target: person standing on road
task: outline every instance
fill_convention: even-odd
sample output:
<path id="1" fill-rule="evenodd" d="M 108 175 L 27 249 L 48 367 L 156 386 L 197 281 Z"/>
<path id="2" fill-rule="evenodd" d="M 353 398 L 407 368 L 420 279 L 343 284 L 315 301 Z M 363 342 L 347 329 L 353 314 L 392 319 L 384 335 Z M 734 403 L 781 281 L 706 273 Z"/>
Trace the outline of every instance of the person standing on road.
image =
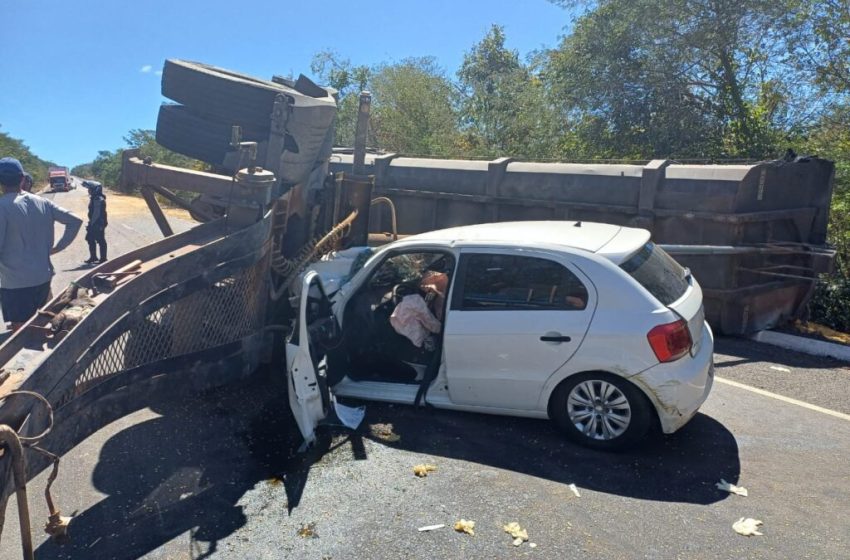
<path id="1" fill-rule="evenodd" d="M 88 264 L 101 263 L 107 261 L 107 246 L 105 238 L 105 229 L 108 224 L 107 219 L 106 203 L 101 184 L 92 182 L 85 185 L 89 189 L 90 199 L 88 209 L 88 221 L 86 239 L 88 243 L 90 254 L 89 260 L 83 261 Z M 96 249 L 99 248 L 100 258 L 97 258 Z"/>
<path id="2" fill-rule="evenodd" d="M 32 175 L 28 173 L 24 173 L 24 181 L 22 185 L 22 190 L 28 192 L 32 192 L 33 185 L 34 183 Z"/>
<path id="3" fill-rule="evenodd" d="M 0 305 L 5 322 L 11 323 L 12 330 L 16 330 L 33 315 L 47 302 L 50 292 L 50 284 L 54 270 L 49 256 L 68 247 L 77 235 L 82 224 L 81 219 L 47 199 L 22 191 L 25 170 L 17 159 L 7 157 L 0 159 L 0 185 L 2 192 L 0 199 Z M 65 227 L 62 237 L 54 248 L 54 222 L 62 223 Z"/>

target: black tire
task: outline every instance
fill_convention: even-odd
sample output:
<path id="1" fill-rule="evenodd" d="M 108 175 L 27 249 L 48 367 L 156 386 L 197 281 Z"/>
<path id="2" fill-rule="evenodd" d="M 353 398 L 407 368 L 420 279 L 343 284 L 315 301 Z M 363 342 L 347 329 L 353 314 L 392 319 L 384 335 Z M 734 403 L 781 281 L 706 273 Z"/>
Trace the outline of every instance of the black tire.
<path id="1" fill-rule="evenodd" d="M 619 376 L 603 372 L 589 372 L 574 375 L 567 378 L 555 389 L 550 400 L 549 415 L 558 428 L 574 442 L 595 449 L 607 451 L 617 451 L 627 449 L 644 439 L 654 422 L 655 412 L 650 401 L 640 389 L 627 380 Z M 609 439 L 596 439 L 590 435 L 586 435 L 570 418 L 568 410 L 568 398 L 574 388 L 587 381 L 606 383 L 614 386 L 627 400 L 631 415 L 624 433 Z"/>
<path id="2" fill-rule="evenodd" d="M 163 70 L 161 86 L 162 95 L 189 107 L 196 113 L 217 117 L 222 120 L 261 127 L 268 131 L 274 102 L 277 95 L 282 94 L 292 97 L 295 92 L 286 86 L 213 66 L 181 60 L 166 60 Z"/>
<path id="3" fill-rule="evenodd" d="M 229 152 L 234 151 L 230 144 L 232 127 L 235 123 L 218 120 L 196 114 L 185 106 L 165 104 L 160 107 L 156 130 L 156 142 L 173 151 L 215 165 L 223 165 L 225 156 Z M 242 125 L 242 140 L 262 142 L 268 140 L 268 133 L 257 127 Z"/>

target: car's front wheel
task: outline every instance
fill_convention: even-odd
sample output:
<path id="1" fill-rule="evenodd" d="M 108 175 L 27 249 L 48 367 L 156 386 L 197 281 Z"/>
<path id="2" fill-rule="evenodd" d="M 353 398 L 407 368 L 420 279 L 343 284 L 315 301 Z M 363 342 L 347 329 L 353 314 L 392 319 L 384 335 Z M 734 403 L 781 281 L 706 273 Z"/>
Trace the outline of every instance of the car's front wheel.
<path id="1" fill-rule="evenodd" d="M 644 438 L 652 425 L 653 413 L 650 401 L 636 386 L 622 377 L 602 372 L 590 372 L 571 376 L 562 382 L 553 393 L 550 403 L 550 416 L 557 426 L 573 441 L 592 448 L 612 451 L 628 448 Z"/>

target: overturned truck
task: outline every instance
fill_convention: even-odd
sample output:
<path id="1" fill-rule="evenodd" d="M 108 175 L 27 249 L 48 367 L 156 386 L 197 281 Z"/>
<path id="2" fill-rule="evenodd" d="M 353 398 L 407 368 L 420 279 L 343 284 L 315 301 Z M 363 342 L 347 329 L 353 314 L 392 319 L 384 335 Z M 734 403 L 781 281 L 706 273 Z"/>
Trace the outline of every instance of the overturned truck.
<path id="1" fill-rule="evenodd" d="M 162 105 L 157 126 L 158 143 L 207 163 L 212 171 L 196 171 L 160 165 L 135 151 L 124 152 L 122 183 L 140 190 L 165 238 L 107 262 L 81 276 L 0 347 L 0 532 L 8 498 L 16 493 L 25 558 L 33 554 L 25 483 L 60 457 L 106 423 L 168 395 L 230 383 L 252 374 L 261 363 L 286 364 L 286 335 L 291 329 L 292 312 L 287 295 L 306 266 L 326 252 L 364 245 L 381 237 L 369 234 L 392 230 L 392 237 L 448 226 L 491 221 L 542 219 L 592 220 L 645 227 L 694 272 L 705 289 L 708 318 L 724 332 L 740 335 L 801 314 L 819 272 L 829 269 L 833 255 L 825 242 L 833 164 L 814 158 L 740 166 L 691 166 L 659 161 L 643 166 L 521 163 L 505 159 L 488 162 L 414 159 L 367 153 L 365 146 L 370 97 L 362 94 L 354 152 L 334 151 L 335 91 L 317 86 L 306 78 L 262 80 L 207 65 L 169 59 L 163 69 L 162 94 L 178 103 Z M 329 405 L 323 380 L 289 377 L 289 398 L 297 417 L 308 405 L 324 415 Z M 164 199 L 189 211 L 200 225 L 175 235 L 158 201 Z M 51 499 L 48 486 L 48 533 L 63 537 L 69 523 Z"/>
<path id="2" fill-rule="evenodd" d="M 518 162 L 508 158 L 486 161 L 405 158 L 393 153 L 366 155 L 366 172 L 373 177 L 374 195 L 392 200 L 393 208 L 384 205 L 371 216 L 372 229 L 382 231 L 394 228 L 398 234 L 410 234 L 459 225 L 512 220 L 583 220 L 650 229 L 653 239 L 692 271 L 704 290 L 707 321 L 721 334 L 740 335 L 766 329 L 803 315 L 820 273 L 830 271 L 835 254 L 826 241 L 834 168 L 833 162 L 813 157 L 799 157 L 741 165 L 696 165 L 656 159 L 643 165 Z M 353 155 L 340 149 L 331 160 L 331 171 L 349 174 L 354 168 Z"/>

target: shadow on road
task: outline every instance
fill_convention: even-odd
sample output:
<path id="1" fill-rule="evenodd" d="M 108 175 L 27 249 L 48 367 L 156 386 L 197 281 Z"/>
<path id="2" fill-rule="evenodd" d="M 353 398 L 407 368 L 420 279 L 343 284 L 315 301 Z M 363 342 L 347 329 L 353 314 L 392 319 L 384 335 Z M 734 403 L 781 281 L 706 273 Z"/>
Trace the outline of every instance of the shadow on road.
<path id="1" fill-rule="evenodd" d="M 312 466 L 333 454 L 337 460 L 369 460 L 365 439 L 400 450 L 452 458 L 612 494 L 648 500 L 709 504 L 729 496 L 713 487 L 722 478 L 737 483 L 740 470 L 737 444 L 732 434 L 716 420 L 701 414 L 675 436 L 655 439 L 636 451 L 614 454 L 591 451 L 567 442 L 549 422 L 369 403 L 363 425 L 355 433 L 325 426 L 316 445 L 305 454 L 294 453 L 301 441 L 284 396 L 271 391 L 261 377 L 247 386 L 219 388 L 200 398 L 163 404 L 154 409 L 163 416 L 131 426 L 113 436 L 103 446 L 92 476 L 94 486 L 107 497 L 76 515 L 71 525 L 72 542 L 61 546 L 46 541 L 38 550 L 38 558 L 97 558 L 128 559 L 141 557 L 188 531 L 191 535 L 190 557 L 203 558 L 219 550 L 217 542 L 248 523 L 239 500 L 260 481 L 284 485 L 290 511 L 299 505 Z M 391 443 L 372 433 L 371 424 L 390 424 L 400 440 Z"/>
<path id="2" fill-rule="evenodd" d="M 705 504 L 723 500 L 729 494 L 717 490 L 714 484 L 723 478 L 731 482 L 737 481 L 740 474 L 738 447 L 734 436 L 721 424 L 709 416 L 699 414 L 684 428 L 672 436 L 657 436 L 636 449 L 621 453 L 607 453 L 590 450 L 570 443 L 547 421 L 432 410 L 423 410 L 372 403 L 363 426 L 352 438 L 366 437 L 375 439 L 366 423 L 392 424 L 393 432 L 401 437 L 398 442 L 384 444 L 395 448 L 463 460 L 566 484 L 575 483 L 578 487 L 637 499 Z M 355 442 L 354 448 L 363 447 Z"/>
<path id="3" fill-rule="evenodd" d="M 716 367 L 721 369 L 738 365 L 762 362 L 771 363 L 776 363 L 799 369 L 830 369 L 847 368 L 847 363 L 839 360 L 791 351 L 775 346 L 756 342 L 748 339 L 729 337 L 718 337 L 715 346 L 715 352 L 733 359 L 716 359 Z"/>
<path id="4" fill-rule="evenodd" d="M 291 427 L 262 442 L 259 448 L 270 452 L 254 456 L 254 423 L 258 411 L 269 401 L 268 388 L 227 386 L 190 400 L 174 400 L 150 408 L 162 416 L 129 427 L 112 436 L 102 447 L 92 475 L 92 485 L 107 497 L 75 515 L 70 527 L 71 541 L 60 546 L 48 540 L 38 548 L 36 558 L 89 559 L 93 558 L 134 559 L 153 551 L 180 535 L 189 532 L 193 548 L 187 557 L 204 558 L 217 552 L 217 541 L 246 524 L 246 517 L 237 501 L 257 483 L 287 469 L 282 465 L 267 462 L 287 459 L 299 443 Z"/>

